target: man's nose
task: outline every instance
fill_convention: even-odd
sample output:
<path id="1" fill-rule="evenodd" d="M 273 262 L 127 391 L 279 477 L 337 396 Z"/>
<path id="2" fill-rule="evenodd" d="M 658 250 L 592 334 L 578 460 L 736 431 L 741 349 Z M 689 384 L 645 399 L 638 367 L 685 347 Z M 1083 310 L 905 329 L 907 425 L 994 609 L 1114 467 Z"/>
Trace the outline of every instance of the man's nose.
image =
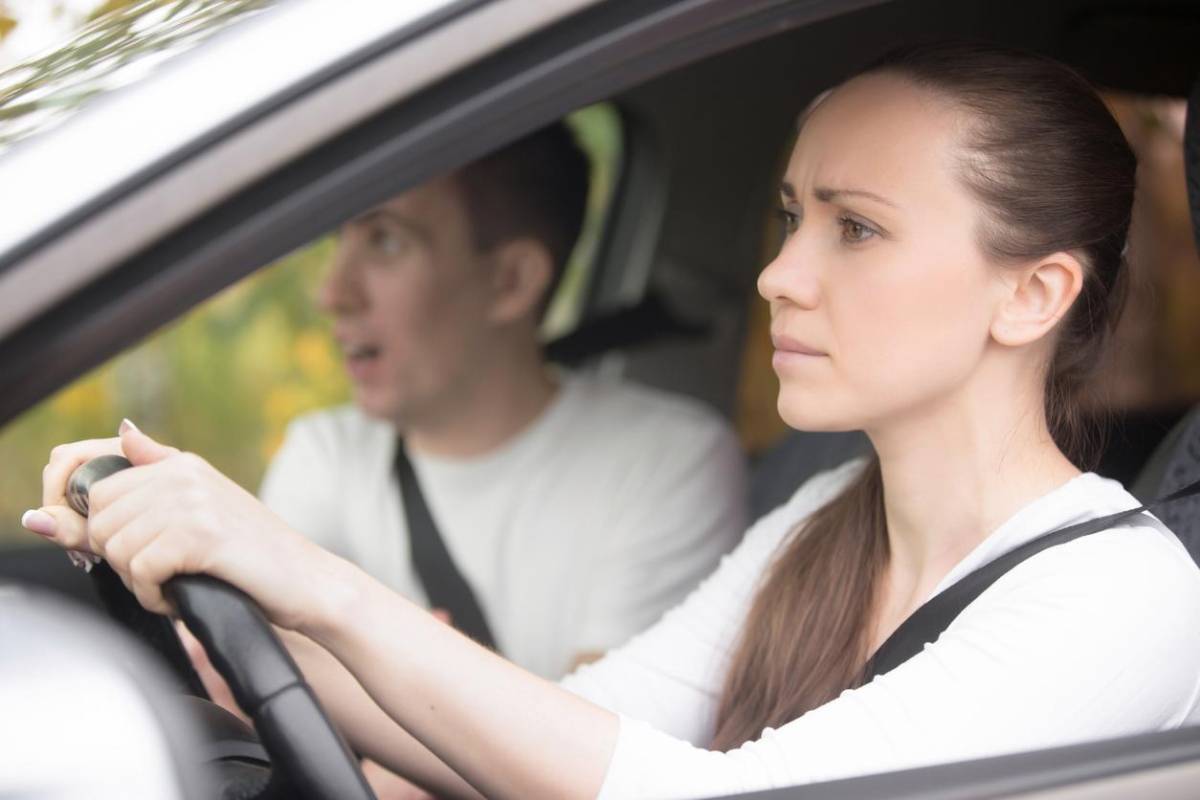
<path id="1" fill-rule="evenodd" d="M 820 301 L 820 280 L 812 254 L 806 252 L 805 244 L 799 231 L 787 239 L 774 259 L 764 267 L 757 280 L 757 288 L 760 295 L 771 304 L 781 303 L 794 305 L 808 309 L 816 308 Z"/>
<path id="2" fill-rule="evenodd" d="M 362 283 L 362 276 L 352 252 L 340 244 L 328 272 L 318 289 L 317 296 L 317 305 L 324 312 L 330 314 L 344 314 L 362 310 L 366 304 L 366 293 Z"/>

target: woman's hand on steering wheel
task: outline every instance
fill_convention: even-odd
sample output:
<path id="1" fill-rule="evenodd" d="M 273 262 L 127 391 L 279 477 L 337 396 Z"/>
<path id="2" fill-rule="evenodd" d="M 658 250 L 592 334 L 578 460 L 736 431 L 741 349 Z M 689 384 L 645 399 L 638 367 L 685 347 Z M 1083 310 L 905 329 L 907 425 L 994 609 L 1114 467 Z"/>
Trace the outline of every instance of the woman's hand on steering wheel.
<path id="1" fill-rule="evenodd" d="M 285 628 L 301 629 L 307 612 L 301 600 L 323 598 L 315 582 L 333 569 L 331 556 L 295 532 L 253 496 L 196 455 L 160 444 L 125 421 L 117 438 L 82 441 L 55 447 L 43 472 L 43 511 L 54 523 L 33 519 L 30 528 L 67 549 L 86 551 L 104 557 L 143 606 L 159 614 L 172 612 L 161 591 L 162 584 L 175 574 L 205 573 L 229 582 L 254 598 L 273 622 Z M 134 466 L 95 483 L 90 491 L 90 516 L 86 519 L 67 506 L 65 498 L 67 481 L 76 468 L 96 456 L 122 453 Z"/>

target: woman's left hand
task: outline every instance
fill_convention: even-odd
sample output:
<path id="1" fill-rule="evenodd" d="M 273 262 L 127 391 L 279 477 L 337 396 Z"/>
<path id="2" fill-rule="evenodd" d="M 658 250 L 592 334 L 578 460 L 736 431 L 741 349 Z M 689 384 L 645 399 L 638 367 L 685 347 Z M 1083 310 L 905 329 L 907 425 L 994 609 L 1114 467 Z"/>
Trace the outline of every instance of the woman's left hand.
<path id="1" fill-rule="evenodd" d="M 172 612 L 161 592 L 162 584 L 175 574 L 205 573 L 232 583 L 255 599 L 272 621 L 284 628 L 301 628 L 309 610 L 305 604 L 330 596 L 320 588 L 324 577 L 339 573 L 341 562 L 295 532 L 258 500 L 198 456 L 161 445 L 129 424 L 122 424 L 118 447 L 134 466 L 95 483 L 90 490 L 90 516 L 84 519 L 64 503 L 66 481 L 75 467 L 107 448 L 110 452 L 115 440 L 84 442 L 56 447 L 44 472 L 44 514 L 50 518 L 26 514 L 27 526 L 66 548 L 88 550 L 105 558 L 144 607 L 159 614 Z"/>

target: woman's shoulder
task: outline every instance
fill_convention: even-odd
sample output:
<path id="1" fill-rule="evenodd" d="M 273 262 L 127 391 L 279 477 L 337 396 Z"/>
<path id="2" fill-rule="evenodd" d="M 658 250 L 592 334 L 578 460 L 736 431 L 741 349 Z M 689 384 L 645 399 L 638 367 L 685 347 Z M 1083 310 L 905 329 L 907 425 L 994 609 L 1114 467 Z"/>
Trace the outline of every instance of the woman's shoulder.
<path id="1" fill-rule="evenodd" d="M 947 668 L 961 679 L 994 682 L 1016 691 L 1014 708 L 1036 696 L 1041 707 L 1055 706 L 1064 717 L 1078 718 L 1075 730 L 1115 732 L 1114 725 L 1150 730 L 1176 726 L 1196 717 L 1200 670 L 1200 638 L 1194 631 L 1200 615 L 1200 570 L 1168 529 L 1151 516 L 1137 515 L 1104 530 L 1044 549 L 1010 569 L 959 614 L 935 643 L 926 647 L 940 676 Z M 1139 506 L 1120 486 L 1094 476 L 1085 476 L 1075 499 L 1090 498 L 1092 504 L 1076 522 Z"/>
<path id="2" fill-rule="evenodd" d="M 1119 604 L 1151 613 L 1189 614 L 1193 625 L 1200 617 L 1200 570 L 1173 533 L 1153 517 L 1144 516 L 1048 549 L 1021 565 L 1026 580 L 1043 582 L 1056 587 L 1059 594 L 1087 597 L 1100 608 Z"/>
<path id="3" fill-rule="evenodd" d="M 1141 566 L 1146 567 L 1155 566 L 1158 573 L 1168 572 L 1200 588 L 1200 569 L 1180 540 L 1168 526 L 1150 512 L 1143 512 L 1124 519 L 1109 529 L 1077 539 L 1063 546 L 1070 548 L 1066 552 L 1105 561 L 1113 568 Z M 1084 518 L 1094 518 L 1139 507 L 1141 503 L 1118 482 L 1092 473 L 1086 473 L 1076 480 L 1074 502 L 1084 502 L 1090 513 Z"/>
<path id="4" fill-rule="evenodd" d="M 1110 528 L 1045 549 L 1009 570 L 962 615 L 964 625 L 984 624 L 993 632 L 1021 621 L 1016 627 L 1030 631 L 1045 630 L 1047 641 L 1053 639 L 1080 652 L 1091 653 L 1094 658 L 1122 663 L 1129 658 L 1158 658 L 1172 652 L 1181 684 L 1191 687 L 1200 673 L 1200 638 L 1193 632 L 1200 615 L 1200 569 L 1173 533 L 1151 514 L 1140 514 L 1122 520 Z M 1078 482 L 1075 500 L 1090 500 L 1086 520 L 1141 505 L 1115 481 L 1084 474 Z"/>
<path id="5" fill-rule="evenodd" d="M 1112 527 L 1048 548 L 1018 565 L 995 584 L 1000 591 L 1035 586 L 1048 597 L 1087 597 L 1099 607 L 1117 603 L 1144 608 L 1161 602 L 1193 609 L 1200 618 L 1200 569 L 1171 530 L 1151 514 L 1146 512 L 1119 520 Z M 1012 546 L 1051 530 L 1136 508 L 1141 504 L 1116 481 L 1087 472 L 1072 480 L 1068 485 L 1044 498 L 1017 527 L 1025 530 L 1008 530 Z"/>

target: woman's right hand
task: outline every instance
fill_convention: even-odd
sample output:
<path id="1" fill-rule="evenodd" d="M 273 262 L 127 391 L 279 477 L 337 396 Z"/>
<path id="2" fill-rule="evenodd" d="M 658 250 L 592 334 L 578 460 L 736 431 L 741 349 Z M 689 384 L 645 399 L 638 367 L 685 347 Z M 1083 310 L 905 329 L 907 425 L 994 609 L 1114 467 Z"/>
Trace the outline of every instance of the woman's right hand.
<path id="1" fill-rule="evenodd" d="M 205 573 L 229 582 L 253 597 L 272 621 L 284 628 L 302 629 L 310 619 L 329 619 L 328 607 L 350 592 L 356 570 L 296 533 L 254 497 L 199 457 L 161 444 L 123 422 L 119 438 L 78 442 L 55 448 L 43 473 L 43 508 L 22 518 L 26 526 L 68 549 L 85 550 L 105 558 L 144 607 L 159 614 L 173 611 L 161 593 L 162 584 L 176 574 Z M 134 465 L 94 484 L 90 492 L 91 517 L 84 519 L 65 504 L 66 483 L 75 468 L 100 454 L 124 454 Z"/>
<path id="2" fill-rule="evenodd" d="M 42 507 L 25 512 L 21 521 L 23 526 L 68 550 L 90 553 L 95 553 L 87 537 L 87 520 L 70 508 L 66 498 L 67 482 L 76 469 L 95 458 L 106 455 L 124 455 L 119 437 L 85 440 L 56 446 L 51 450 L 48 462 L 42 470 Z M 120 431 L 135 427 L 127 420 L 122 420 Z M 162 458 L 178 449 L 163 447 Z"/>

